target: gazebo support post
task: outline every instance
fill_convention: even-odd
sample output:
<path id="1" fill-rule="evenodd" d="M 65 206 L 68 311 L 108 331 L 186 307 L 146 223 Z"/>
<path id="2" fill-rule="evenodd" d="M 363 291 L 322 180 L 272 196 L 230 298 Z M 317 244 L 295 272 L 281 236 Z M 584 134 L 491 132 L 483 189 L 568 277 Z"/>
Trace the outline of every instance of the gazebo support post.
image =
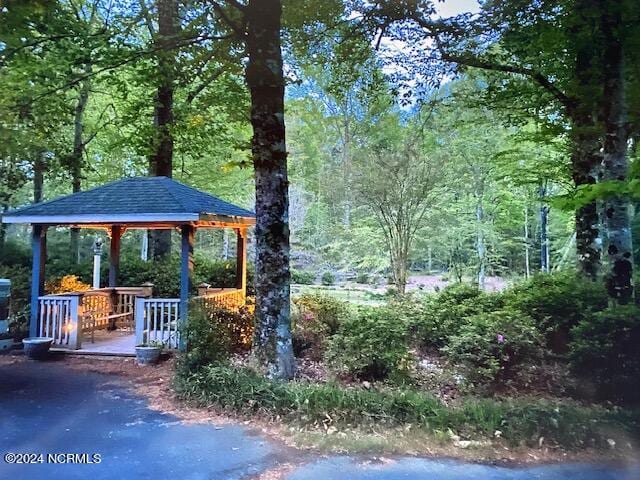
<path id="1" fill-rule="evenodd" d="M 117 225 L 113 225 L 110 230 L 110 244 L 109 267 L 109 272 L 108 285 L 110 288 L 114 288 L 118 286 L 120 259 L 120 248 L 121 244 L 122 228 Z"/>
<path id="2" fill-rule="evenodd" d="M 180 327 L 187 321 L 188 313 L 188 299 L 191 288 L 193 268 L 193 256 L 195 229 L 192 225 L 181 225 L 181 267 L 180 290 Z M 184 351 L 186 346 L 181 336 L 179 347 L 180 350 Z"/>
<path id="3" fill-rule="evenodd" d="M 30 337 L 36 337 L 39 335 L 38 322 L 38 313 L 39 301 L 38 297 L 44 294 L 45 265 L 46 259 L 46 227 L 42 225 L 34 224 L 32 232 L 32 271 L 30 317 L 29 333 Z"/>
<path id="4" fill-rule="evenodd" d="M 247 277 L 247 230 L 242 228 L 236 229 L 237 237 L 236 279 L 236 288 L 242 291 L 243 299 L 246 299 Z"/>

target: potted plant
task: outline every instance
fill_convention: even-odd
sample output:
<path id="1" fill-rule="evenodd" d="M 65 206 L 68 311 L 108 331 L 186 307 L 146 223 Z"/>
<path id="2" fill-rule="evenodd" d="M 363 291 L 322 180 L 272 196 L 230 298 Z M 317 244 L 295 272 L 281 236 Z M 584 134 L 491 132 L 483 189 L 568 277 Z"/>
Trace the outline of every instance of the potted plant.
<path id="1" fill-rule="evenodd" d="M 150 342 L 146 342 L 136 346 L 135 348 L 136 352 L 136 360 L 138 365 L 149 365 L 156 364 L 158 361 L 163 348 L 162 342 L 156 341 L 152 341 Z"/>
<path id="2" fill-rule="evenodd" d="M 49 349 L 54 339 L 50 337 L 31 337 L 29 338 L 24 338 L 22 341 L 24 346 L 24 350 L 26 354 L 29 358 L 40 360 L 45 359 L 48 355 Z"/>

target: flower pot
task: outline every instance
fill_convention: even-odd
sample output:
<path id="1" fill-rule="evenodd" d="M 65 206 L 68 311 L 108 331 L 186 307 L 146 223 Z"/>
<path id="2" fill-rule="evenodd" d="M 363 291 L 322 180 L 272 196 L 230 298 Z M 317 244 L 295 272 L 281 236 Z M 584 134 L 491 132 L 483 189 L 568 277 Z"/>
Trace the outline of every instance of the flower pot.
<path id="1" fill-rule="evenodd" d="M 156 346 L 135 346 L 136 354 L 136 358 L 138 365 L 149 365 L 156 364 L 159 360 L 162 349 L 162 347 Z"/>
<path id="2" fill-rule="evenodd" d="M 24 347 L 25 354 L 30 358 L 40 360 L 45 359 L 48 355 L 50 347 L 53 341 L 53 338 L 47 337 L 30 337 L 22 340 Z"/>

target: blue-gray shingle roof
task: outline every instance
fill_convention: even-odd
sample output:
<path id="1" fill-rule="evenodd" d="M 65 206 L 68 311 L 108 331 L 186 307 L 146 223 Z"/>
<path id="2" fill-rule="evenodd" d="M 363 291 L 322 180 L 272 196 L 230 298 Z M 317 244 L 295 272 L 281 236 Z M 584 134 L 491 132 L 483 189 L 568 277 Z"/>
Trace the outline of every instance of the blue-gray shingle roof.
<path id="1" fill-rule="evenodd" d="M 197 219 L 204 215 L 223 217 L 238 217 L 252 219 L 256 217 L 254 213 L 167 177 L 131 177 L 115 181 L 95 188 L 64 196 L 45 202 L 28 206 L 7 212 L 3 216 L 2 221 L 6 223 L 18 223 L 36 219 L 30 223 L 53 223 L 66 219 L 63 223 L 70 223 L 84 221 L 88 223 L 97 223 L 106 221 L 115 222 L 120 218 L 132 221 L 183 221 Z M 45 220 L 50 216 L 50 222 Z"/>

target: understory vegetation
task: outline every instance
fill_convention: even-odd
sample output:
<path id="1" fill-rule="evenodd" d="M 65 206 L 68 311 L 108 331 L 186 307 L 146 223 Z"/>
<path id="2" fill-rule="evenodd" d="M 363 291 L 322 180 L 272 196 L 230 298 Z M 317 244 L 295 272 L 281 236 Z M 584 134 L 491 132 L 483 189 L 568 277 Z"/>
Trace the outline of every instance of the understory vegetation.
<path id="1" fill-rule="evenodd" d="M 198 339 L 183 359 L 178 370 L 177 389 L 182 397 L 237 413 L 284 419 L 304 428 L 372 428 L 379 425 L 413 427 L 433 433 L 446 432 L 454 438 L 501 438 L 511 444 L 535 445 L 542 441 L 568 448 L 634 443 L 640 436 L 640 397 L 632 379 L 640 376 L 640 364 L 634 348 L 640 340 L 640 309 L 635 306 L 609 307 L 602 287 L 566 272 L 536 276 L 500 293 L 485 293 L 473 285 L 455 284 L 435 293 L 390 297 L 384 306 L 353 305 L 322 294 L 304 294 L 293 299 L 294 346 L 299 365 L 298 379 L 288 383 L 266 379 L 252 368 L 251 360 L 233 340 L 223 347 L 216 343 L 230 335 L 220 335 L 206 348 L 207 332 L 229 325 L 229 313 L 212 314 L 204 324 L 198 321 L 190 323 L 190 338 Z M 195 362 L 190 361 L 200 350 L 223 352 L 227 355 Z M 241 312 L 235 316 L 239 325 L 247 321 Z"/>

